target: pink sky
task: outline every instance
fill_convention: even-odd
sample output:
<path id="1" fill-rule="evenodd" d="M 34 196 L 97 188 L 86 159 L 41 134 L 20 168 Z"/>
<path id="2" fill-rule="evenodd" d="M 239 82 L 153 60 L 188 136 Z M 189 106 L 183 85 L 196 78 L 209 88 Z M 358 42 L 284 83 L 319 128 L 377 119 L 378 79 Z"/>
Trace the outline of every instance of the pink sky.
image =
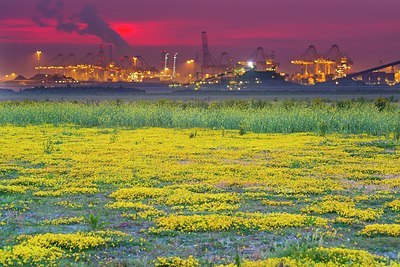
<path id="1" fill-rule="evenodd" d="M 56 4 L 58 0 L 0 0 L 0 75 L 16 71 L 25 75 L 33 73 L 34 60 L 33 53 L 39 49 L 43 51 L 43 60 L 50 59 L 60 52 L 67 54 L 72 52 L 82 57 L 88 52 L 96 53 L 98 44 L 105 43 L 97 36 L 75 31 L 66 32 L 56 28 L 61 14 L 64 22 L 74 22 L 81 31 L 85 27 L 85 23 L 76 19 L 84 7 L 93 6 L 100 17 L 130 45 L 133 55 L 141 55 L 153 65 L 158 65 L 160 49 L 168 49 L 171 53 L 178 52 L 182 63 L 201 51 L 201 31 L 207 31 L 212 54 L 217 58 L 222 51 L 230 52 L 236 60 L 245 59 L 259 46 L 263 46 L 266 51 L 274 50 L 282 71 L 295 71 L 296 67 L 290 66 L 290 60 L 299 56 L 310 44 L 314 44 L 322 54 L 333 44 L 338 44 L 355 62 L 354 70 L 358 70 L 377 65 L 380 59 L 386 62 L 400 60 L 400 1 L 396 0 L 253 0 L 242 1 L 212 0 L 193 1 L 183 0 L 149 0 L 143 1 L 121 0 L 96 0 L 64 1 L 61 8 Z M 53 7 L 59 8 L 54 13 L 50 12 Z"/>

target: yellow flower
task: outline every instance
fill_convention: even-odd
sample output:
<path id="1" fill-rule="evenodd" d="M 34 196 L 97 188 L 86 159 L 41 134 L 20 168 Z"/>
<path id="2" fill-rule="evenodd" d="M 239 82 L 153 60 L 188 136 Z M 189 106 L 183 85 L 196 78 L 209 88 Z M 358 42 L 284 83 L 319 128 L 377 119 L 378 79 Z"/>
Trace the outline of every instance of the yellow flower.
<path id="1" fill-rule="evenodd" d="M 359 234 L 364 235 L 371 237 L 378 236 L 387 236 L 400 237 L 400 224 L 369 224 L 371 225 L 366 225 L 364 229 L 360 231 L 359 230 Z"/>
<path id="2" fill-rule="evenodd" d="M 394 200 L 390 202 L 385 205 L 385 206 L 390 208 L 391 210 L 396 211 L 400 211 L 400 200 Z"/>
<path id="3" fill-rule="evenodd" d="M 155 263 L 155 266 L 158 267 L 195 267 L 200 266 L 199 261 L 192 256 L 188 256 L 190 257 L 187 259 L 183 259 L 179 257 L 167 257 L 169 258 L 162 257 L 158 257 Z"/>
<path id="4" fill-rule="evenodd" d="M 295 214 L 281 213 L 272 213 L 268 214 L 254 213 L 240 213 L 235 216 L 219 215 L 214 214 L 206 215 L 171 215 L 167 217 L 158 218 L 155 222 L 160 229 L 167 230 L 191 232 L 202 231 L 224 231 L 236 229 L 254 229 L 262 231 L 268 231 L 279 228 L 294 227 L 298 227 L 316 225 L 322 226 L 328 224 L 326 219 Z"/>

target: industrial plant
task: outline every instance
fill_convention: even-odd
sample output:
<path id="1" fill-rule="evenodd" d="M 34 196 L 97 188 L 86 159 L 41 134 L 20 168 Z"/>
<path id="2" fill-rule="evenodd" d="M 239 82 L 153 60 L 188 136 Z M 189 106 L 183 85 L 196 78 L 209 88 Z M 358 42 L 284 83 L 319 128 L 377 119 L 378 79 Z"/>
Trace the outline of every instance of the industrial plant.
<path id="1" fill-rule="evenodd" d="M 47 62 L 42 62 L 42 51 L 36 51 L 37 63 L 35 67 L 37 74 L 29 79 L 20 75 L 13 73 L 5 77 L 6 82 L 22 85 L 42 85 L 98 83 L 113 83 L 117 82 L 132 83 L 164 83 L 175 87 L 199 89 L 204 88 L 223 88 L 229 90 L 239 90 L 251 86 L 269 86 L 330 84 L 334 85 L 354 83 L 369 85 L 393 85 L 400 82 L 400 70 L 395 70 L 400 61 L 387 64 L 381 63 L 377 67 L 357 73 L 352 73 L 353 60 L 334 43 L 325 53 L 320 53 L 314 45 L 310 45 L 298 58 L 294 58 L 290 63 L 298 67 L 298 71 L 293 74 L 287 74 L 279 71 L 279 64 L 274 51 L 266 52 L 263 47 L 256 48 L 248 58 L 239 60 L 232 57 L 228 52 L 224 52 L 217 56 L 213 55 L 210 51 L 206 32 L 202 32 L 202 56 L 197 54 L 194 59 L 185 60 L 189 74 L 180 75 L 178 64 L 179 54 L 161 50 L 159 66 L 151 66 L 142 55 L 128 56 L 114 56 L 112 45 L 99 45 L 97 53 L 89 53 L 79 59 L 75 53 L 65 54 L 59 53 Z"/>

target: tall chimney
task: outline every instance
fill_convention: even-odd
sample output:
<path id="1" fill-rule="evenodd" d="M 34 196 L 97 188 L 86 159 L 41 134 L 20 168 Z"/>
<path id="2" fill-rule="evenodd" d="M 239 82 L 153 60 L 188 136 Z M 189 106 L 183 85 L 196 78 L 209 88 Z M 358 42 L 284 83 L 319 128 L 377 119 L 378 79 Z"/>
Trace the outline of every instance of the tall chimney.
<path id="1" fill-rule="evenodd" d="M 112 45 L 109 45 L 109 64 L 112 64 L 113 63 L 112 50 Z"/>

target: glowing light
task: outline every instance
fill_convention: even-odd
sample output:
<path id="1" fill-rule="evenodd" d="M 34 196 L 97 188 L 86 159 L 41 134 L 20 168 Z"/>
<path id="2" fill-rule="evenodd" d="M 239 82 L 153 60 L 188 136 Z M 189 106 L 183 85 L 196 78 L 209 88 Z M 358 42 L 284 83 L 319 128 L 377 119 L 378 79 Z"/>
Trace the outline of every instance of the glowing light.
<path id="1" fill-rule="evenodd" d="M 250 61 L 248 63 L 247 61 L 247 66 L 250 68 L 254 68 L 254 62 Z"/>
<path id="2" fill-rule="evenodd" d="M 137 66 L 137 62 L 138 58 L 137 57 L 133 57 L 133 64 L 135 69 Z"/>
<path id="3" fill-rule="evenodd" d="M 38 50 L 39 51 L 36 51 L 37 62 L 38 72 L 40 75 L 40 63 L 42 51 Z"/>

